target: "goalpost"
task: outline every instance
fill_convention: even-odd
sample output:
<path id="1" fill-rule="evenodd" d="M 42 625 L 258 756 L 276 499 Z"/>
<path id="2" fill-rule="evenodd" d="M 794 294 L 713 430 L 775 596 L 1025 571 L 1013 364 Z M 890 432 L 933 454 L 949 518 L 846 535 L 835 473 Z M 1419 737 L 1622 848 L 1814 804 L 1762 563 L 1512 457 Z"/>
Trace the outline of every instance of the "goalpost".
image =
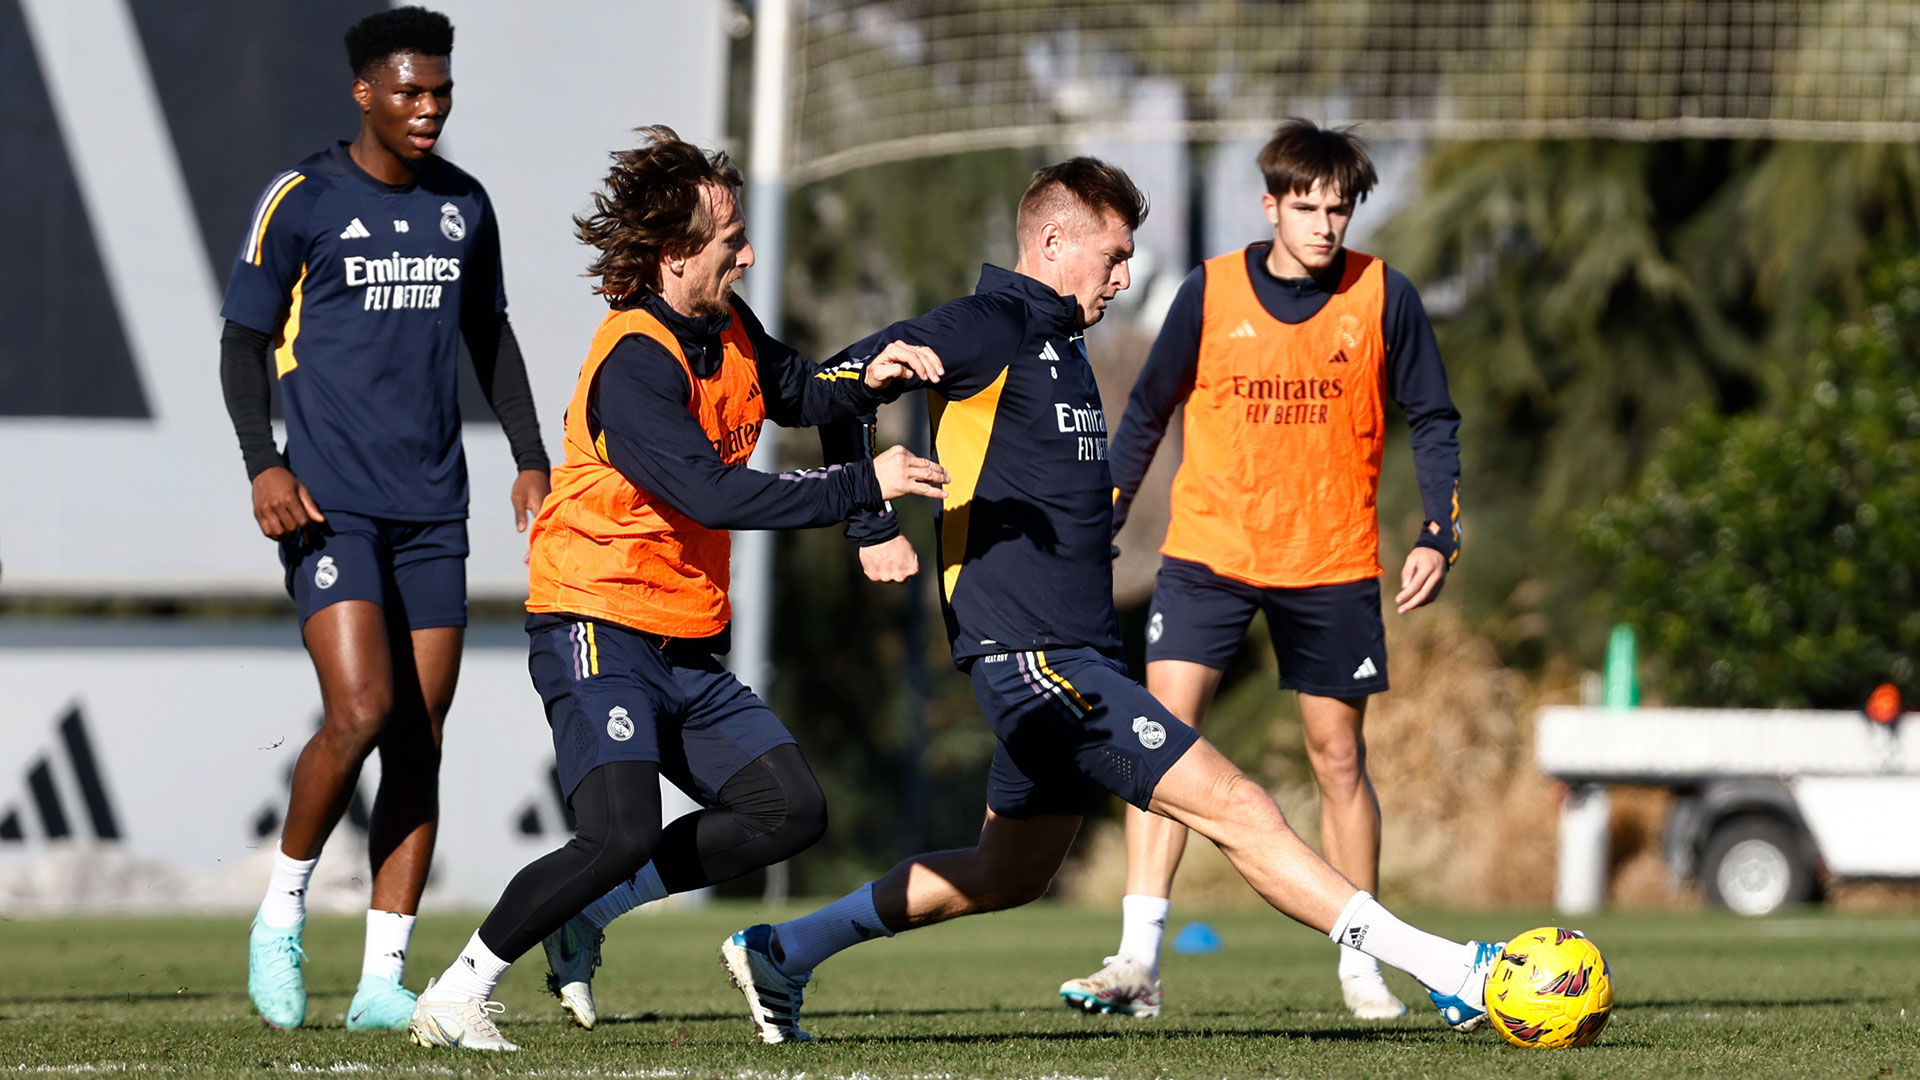
<path id="1" fill-rule="evenodd" d="M 1707 137 L 1896 142 L 1920 137 L 1920 5 L 1898 0 L 1178 0 L 792 0 L 791 177 L 800 184 L 868 165 L 980 149 L 1055 144 L 1095 137 L 1216 141 L 1263 137 L 1279 118 L 1298 112 L 1328 123 L 1363 122 L 1370 137 L 1446 139 Z M 1177 89 L 1183 115 L 1171 123 L 1129 121 L 1129 102 L 1154 87 Z"/>

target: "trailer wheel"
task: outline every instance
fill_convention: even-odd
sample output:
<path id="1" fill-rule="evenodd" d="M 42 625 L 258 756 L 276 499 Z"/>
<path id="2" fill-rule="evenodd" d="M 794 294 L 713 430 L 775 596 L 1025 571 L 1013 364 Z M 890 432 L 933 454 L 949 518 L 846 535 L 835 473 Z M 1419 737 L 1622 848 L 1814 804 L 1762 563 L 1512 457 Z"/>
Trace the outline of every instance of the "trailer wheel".
<path id="1" fill-rule="evenodd" d="M 1767 915 L 1787 905 L 1808 903 L 1816 897 L 1816 882 L 1803 838 L 1790 826 L 1770 816 L 1746 815 L 1731 818 L 1716 827 L 1704 848 L 1700 875 L 1708 902 L 1747 916 Z"/>

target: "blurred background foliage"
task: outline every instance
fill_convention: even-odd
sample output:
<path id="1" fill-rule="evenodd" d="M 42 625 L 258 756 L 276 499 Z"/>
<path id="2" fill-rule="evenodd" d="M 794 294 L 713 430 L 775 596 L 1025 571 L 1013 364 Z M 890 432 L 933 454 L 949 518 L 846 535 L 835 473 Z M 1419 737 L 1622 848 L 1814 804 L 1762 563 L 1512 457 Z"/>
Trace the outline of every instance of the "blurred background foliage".
<path id="1" fill-rule="evenodd" d="M 1863 688 L 1892 680 L 1910 700 L 1920 688 L 1914 658 L 1920 655 L 1920 610 L 1914 603 L 1920 553 L 1920 353 L 1920 257 L 1891 256 L 1863 276 L 1864 312 L 1836 324 L 1828 315 L 1813 319 L 1817 338 L 1800 368 L 1783 373 L 1766 407 L 1732 418 L 1697 402 L 1681 425 L 1667 432 L 1639 482 L 1583 520 L 1583 548 L 1606 579 L 1622 615 L 1645 631 L 1660 682 L 1678 703 L 1713 706 L 1859 707 Z"/>

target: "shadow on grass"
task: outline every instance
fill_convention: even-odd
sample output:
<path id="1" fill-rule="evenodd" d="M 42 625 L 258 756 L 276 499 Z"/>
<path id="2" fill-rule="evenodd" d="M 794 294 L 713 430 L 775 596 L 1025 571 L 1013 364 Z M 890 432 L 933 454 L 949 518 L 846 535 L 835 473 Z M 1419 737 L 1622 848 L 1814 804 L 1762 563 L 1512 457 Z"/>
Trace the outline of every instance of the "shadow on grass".
<path id="1" fill-rule="evenodd" d="M 1018 1042 L 1061 1043 L 1130 1040 L 1172 1041 L 1199 1039 L 1268 1039 L 1277 1038 L 1336 1043 L 1388 1043 L 1423 1045 L 1456 1040 L 1460 1037 L 1444 1029 L 1344 1028 L 1294 1028 L 1276 1027 L 1239 1029 L 1183 1028 L 1148 1030 L 1137 1027 L 1131 1030 L 1060 1032 L 1006 1032 L 959 1034 L 877 1035 L 826 1035 L 820 1040 L 827 1045 L 870 1046 L 929 1044 L 993 1044 Z"/>
<path id="2" fill-rule="evenodd" d="M 823 1019 L 915 1017 L 973 1014 L 1012 1014 L 1016 1011 L 980 1005 L 976 1007 L 949 1007 L 918 1009 L 806 1009 L 802 1023 Z M 749 1018 L 744 1006 L 739 1010 L 717 1013 L 662 1013 L 648 1012 L 636 1015 L 601 1016 L 596 1025 L 716 1022 L 736 1021 L 747 1022 Z"/>
<path id="3" fill-rule="evenodd" d="M 1881 1004 L 1893 1002 L 1894 998 L 1886 995 L 1874 996 L 1841 996 L 1794 998 L 1687 998 L 1617 1001 L 1616 1008 L 1627 1009 L 1670 1008 L 1739 1009 Z"/>
<path id="4" fill-rule="evenodd" d="M 39 1004 L 96 1004 L 227 999 L 246 1000 L 246 995 L 223 991 L 154 991 L 137 993 L 131 992 L 57 995 L 46 994 L 0 997 L 0 1006 L 17 1006 Z"/>

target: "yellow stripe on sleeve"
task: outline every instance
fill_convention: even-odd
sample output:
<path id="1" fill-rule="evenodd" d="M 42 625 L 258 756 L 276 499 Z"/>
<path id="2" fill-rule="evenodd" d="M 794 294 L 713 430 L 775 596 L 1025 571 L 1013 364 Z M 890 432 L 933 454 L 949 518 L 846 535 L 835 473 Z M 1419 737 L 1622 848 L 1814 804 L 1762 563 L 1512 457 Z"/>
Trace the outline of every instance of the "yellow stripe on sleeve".
<path id="1" fill-rule="evenodd" d="M 590 674 L 598 676 L 597 641 L 595 635 L 594 624 L 590 621 L 585 623 L 588 647 L 588 659 Z"/>
<path id="2" fill-rule="evenodd" d="M 308 268 L 303 263 L 299 277 L 291 290 L 288 314 L 282 325 L 280 337 L 274 351 L 277 378 L 283 378 L 299 366 L 295 353 L 295 344 L 300 328 L 304 283 Z"/>

